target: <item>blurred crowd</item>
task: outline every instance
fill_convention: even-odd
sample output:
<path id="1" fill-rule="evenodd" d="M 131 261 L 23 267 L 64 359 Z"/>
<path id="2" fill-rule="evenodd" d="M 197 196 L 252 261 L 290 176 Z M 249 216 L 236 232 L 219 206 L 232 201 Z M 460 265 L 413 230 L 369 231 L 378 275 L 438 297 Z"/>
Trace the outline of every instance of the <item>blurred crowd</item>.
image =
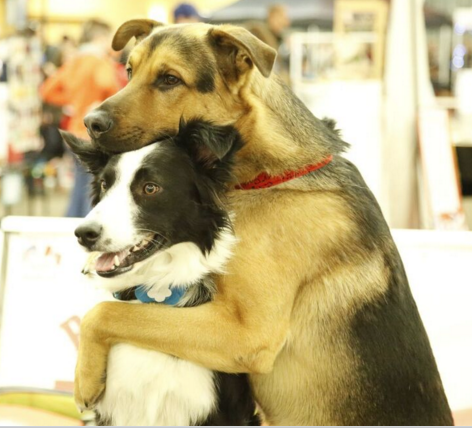
<path id="1" fill-rule="evenodd" d="M 84 139 L 88 138 L 87 132 L 82 120 L 88 112 L 107 98 L 113 95 L 126 84 L 126 71 L 120 55 L 111 50 L 112 28 L 106 23 L 99 20 L 91 20 L 84 24 L 81 37 L 77 47 L 69 37 L 64 36 L 60 45 L 56 47 L 47 47 L 46 52 L 47 57 L 44 68 L 47 75 L 40 91 L 44 103 L 48 106 L 45 110 L 58 110 L 59 114 L 55 115 L 50 114 L 44 118 L 50 121 L 44 124 L 50 131 L 45 140 L 45 146 L 50 145 L 57 137 L 61 142 L 59 133 L 54 131 L 57 127 L 70 132 Z M 90 177 L 80 164 L 75 160 L 75 178 L 70 201 L 66 215 L 72 217 L 84 217 L 90 210 L 89 186 L 90 182 Z"/>

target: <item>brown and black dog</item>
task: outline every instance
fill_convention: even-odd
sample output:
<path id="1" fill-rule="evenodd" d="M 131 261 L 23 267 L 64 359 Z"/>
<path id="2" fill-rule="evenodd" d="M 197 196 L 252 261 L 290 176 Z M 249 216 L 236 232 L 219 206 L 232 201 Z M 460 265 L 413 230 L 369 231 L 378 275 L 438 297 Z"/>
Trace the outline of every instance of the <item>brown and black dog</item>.
<path id="1" fill-rule="evenodd" d="M 234 230 L 240 241 L 223 277 L 216 278 L 218 290 L 215 300 L 199 307 L 178 309 L 156 305 L 129 305 L 118 302 L 104 302 L 92 310 L 82 322 L 79 360 L 76 373 L 76 400 L 81 407 L 93 407 L 103 390 L 108 351 L 113 344 L 122 342 L 167 353 L 219 371 L 249 373 L 255 396 L 271 425 L 450 425 L 453 421 L 430 345 L 407 281 L 403 265 L 378 205 L 356 168 L 340 155 L 346 147 L 331 122 L 316 119 L 296 96 L 270 72 L 277 53 L 240 27 L 196 24 L 167 27 L 149 20 L 134 20 L 123 24 L 114 37 L 113 48 L 122 49 L 133 36 L 138 40 L 127 62 L 131 82 L 122 90 L 85 118 L 90 134 L 102 149 L 115 153 L 135 149 L 176 133 L 181 119 L 203 118 L 216 124 L 234 126 L 244 138 L 244 146 L 237 156 L 235 184 L 251 180 L 263 172 L 275 176 L 321 162 L 333 155 L 333 160 L 321 169 L 270 188 L 254 190 L 233 190 L 228 196 L 235 215 Z"/>

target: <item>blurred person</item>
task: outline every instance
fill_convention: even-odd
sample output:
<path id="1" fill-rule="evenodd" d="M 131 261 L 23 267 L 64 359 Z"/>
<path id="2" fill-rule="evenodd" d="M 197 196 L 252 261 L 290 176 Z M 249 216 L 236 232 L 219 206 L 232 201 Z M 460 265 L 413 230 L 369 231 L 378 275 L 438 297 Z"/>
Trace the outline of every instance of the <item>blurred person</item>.
<path id="1" fill-rule="evenodd" d="M 180 3 L 174 10 L 174 24 L 189 23 L 194 23 L 199 22 L 202 20 L 197 10 L 193 5 L 186 3 Z"/>
<path id="2" fill-rule="evenodd" d="M 60 42 L 55 45 L 46 45 L 44 52 L 44 63 L 43 67 L 46 76 L 52 75 L 56 70 L 75 55 L 77 48 L 75 41 L 67 35 L 63 35 Z"/>
<path id="3" fill-rule="evenodd" d="M 77 44 L 75 40 L 69 36 L 68 35 L 64 35 L 61 42 L 59 46 L 60 52 L 60 65 L 62 65 L 71 59 L 76 55 L 77 48 Z"/>
<path id="4" fill-rule="evenodd" d="M 110 26 L 105 22 L 98 20 L 90 20 L 84 24 L 78 53 L 62 65 L 55 74 L 48 78 L 41 87 L 41 92 L 44 102 L 61 106 L 68 110 L 69 119 L 63 127 L 81 138 L 88 139 L 88 133 L 83 123 L 83 119 L 87 112 L 118 91 L 120 86 L 114 62 L 109 55 L 112 33 Z M 85 217 L 91 209 L 89 191 L 90 177 L 76 160 L 75 167 L 75 182 L 66 216 L 71 217 Z"/>
<path id="5" fill-rule="evenodd" d="M 46 45 L 44 51 L 42 68 L 43 76 L 43 80 L 55 74 L 58 68 L 68 61 L 73 58 L 77 50 L 77 45 L 75 41 L 67 35 L 63 35 L 60 42 L 55 45 Z M 42 109 L 43 113 L 42 122 L 40 133 L 44 141 L 45 147 L 54 147 L 58 149 L 62 144 L 62 139 L 57 129 L 59 127 L 61 127 L 61 122 L 64 118 L 64 114 L 62 106 L 47 103 L 43 101 Z"/>
<path id="6" fill-rule="evenodd" d="M 283 42 L 283 34 L 286 29 L 290 27 L 291 23 L 289 16 L 287 7 L 283 4 L 276 4 L 269 7 L 267 17 L 267 25 L 270 31 L 278 43 L 277 50 Z"/>
<path id="7" fill-rule="evenodd" d="M 268 8 L 266 21 L 262 22 L 252 21 L 245 24 L 245 27 L 258 38 L 273 48 L 278 52 L 278 56 L 275 65 L 274 71 L 287 83 L 289 83 L 289 50 L 284 44 L 284 32 L 290 27 L 291 23 L 288 11 L 287 6 L 283 4 L 274 4 Z"/>

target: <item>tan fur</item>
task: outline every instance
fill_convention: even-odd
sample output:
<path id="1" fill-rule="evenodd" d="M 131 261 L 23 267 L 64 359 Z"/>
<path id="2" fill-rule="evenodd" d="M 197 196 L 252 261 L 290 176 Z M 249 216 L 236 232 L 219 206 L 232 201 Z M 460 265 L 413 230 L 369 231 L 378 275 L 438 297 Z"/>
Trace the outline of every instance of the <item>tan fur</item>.
<path id="1" fill-rule="evenodd" d="M 355 249 L 359 240 L 357 224 L 350 216 L 350 208 L 337 192 L 314 188 L 300 179 L 273 189 L 244 192 L 236 190 L 229 195 L 229 203 L 235 214 L 235 232 L 240 241 L 223 277 L 217 278 L 218 292 L 215 301 L 198 307 L 177 309 L 158 305 L 132 305 L 110 302 L 101 303 L 83 318 L 75 391 L 76 401 L 83 407 L 92 406 L 104 388 L 102 377 L 105 372 L 107 351 L 115 343 L 123 342 L 163 352 L 198 363 L 215 370 L 250 373 L 255 395 L 271 425 L 287 425 L 336 424 L 339 401 L 356 388 L 355 370 L 356 358 L 349 346 L 345 325 L 363 303 L 380 297 L 387 287 L 388 276 L 380 253 L 365 254 L 359 245 L 358 255 L 344 253 L 344 248 Z M 126 88 L 106 103 L 118 112 L 120 130 L 145 129 L 133 148 L 148 142 L 157 131 L 176 128 L 181 117 L 201 117 L 222 124 L 236 124 L 246 144 L 237 157 L 236 176 L 238 181 L 250 180 L 261 171 L 276 174 L 322 160 L 329 153 L 320 136 L 304 135 L 305 129 L 294 129 L 300 139 L 296 142 L 273 112 L 278 109 L 284 111 L 287 98 L 273 78 L 265 79 L 256 66 L 250 67 L 234 81 L 226 77 L 219 65 L 215 91 L 201 94 L 195 89 L 193 70 L 184 64 L 172 46 L 164 42 L 150 57 L 145 39 L 131 54 L 133 78 Z M 183 78 L 187 85 L 165 93 L 147 90 L 161 66 Z M 186 30 L 201 38 L 210 26 L 190 26 Z M 129 146 L 107 146 L 111 150 L 128 150 Z M 163 27 L 156 27 L 153 34 L 163 31 Z M 275 110 L 268 109 L 268 99 Z M 217 31 L 230 31 L 230 26 Z M 310 141 L 309 149 L 302 141 Z"/>

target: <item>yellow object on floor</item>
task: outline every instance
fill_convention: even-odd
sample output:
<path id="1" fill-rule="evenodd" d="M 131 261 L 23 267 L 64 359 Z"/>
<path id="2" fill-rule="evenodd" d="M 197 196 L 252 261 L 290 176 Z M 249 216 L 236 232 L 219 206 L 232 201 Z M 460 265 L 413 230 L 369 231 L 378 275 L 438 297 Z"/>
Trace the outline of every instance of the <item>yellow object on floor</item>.
<path id="1" fill-rule="evenodd" d="M 26 406 L 0 404 L 0 426 L 83 426 L 83 422 L 81 420 L 67 417 L 44 410 L 31 408 Z"/>
<path id="2" fill-rule="evenodd" d="M 53 425 L 78 426 L 83 425 L 83 415 L 78 412 L 73 399 L 72 394 L 54 391 L 18 388 L 9 388 L 5 389 L 0 389 L 0 425 Z"/>

